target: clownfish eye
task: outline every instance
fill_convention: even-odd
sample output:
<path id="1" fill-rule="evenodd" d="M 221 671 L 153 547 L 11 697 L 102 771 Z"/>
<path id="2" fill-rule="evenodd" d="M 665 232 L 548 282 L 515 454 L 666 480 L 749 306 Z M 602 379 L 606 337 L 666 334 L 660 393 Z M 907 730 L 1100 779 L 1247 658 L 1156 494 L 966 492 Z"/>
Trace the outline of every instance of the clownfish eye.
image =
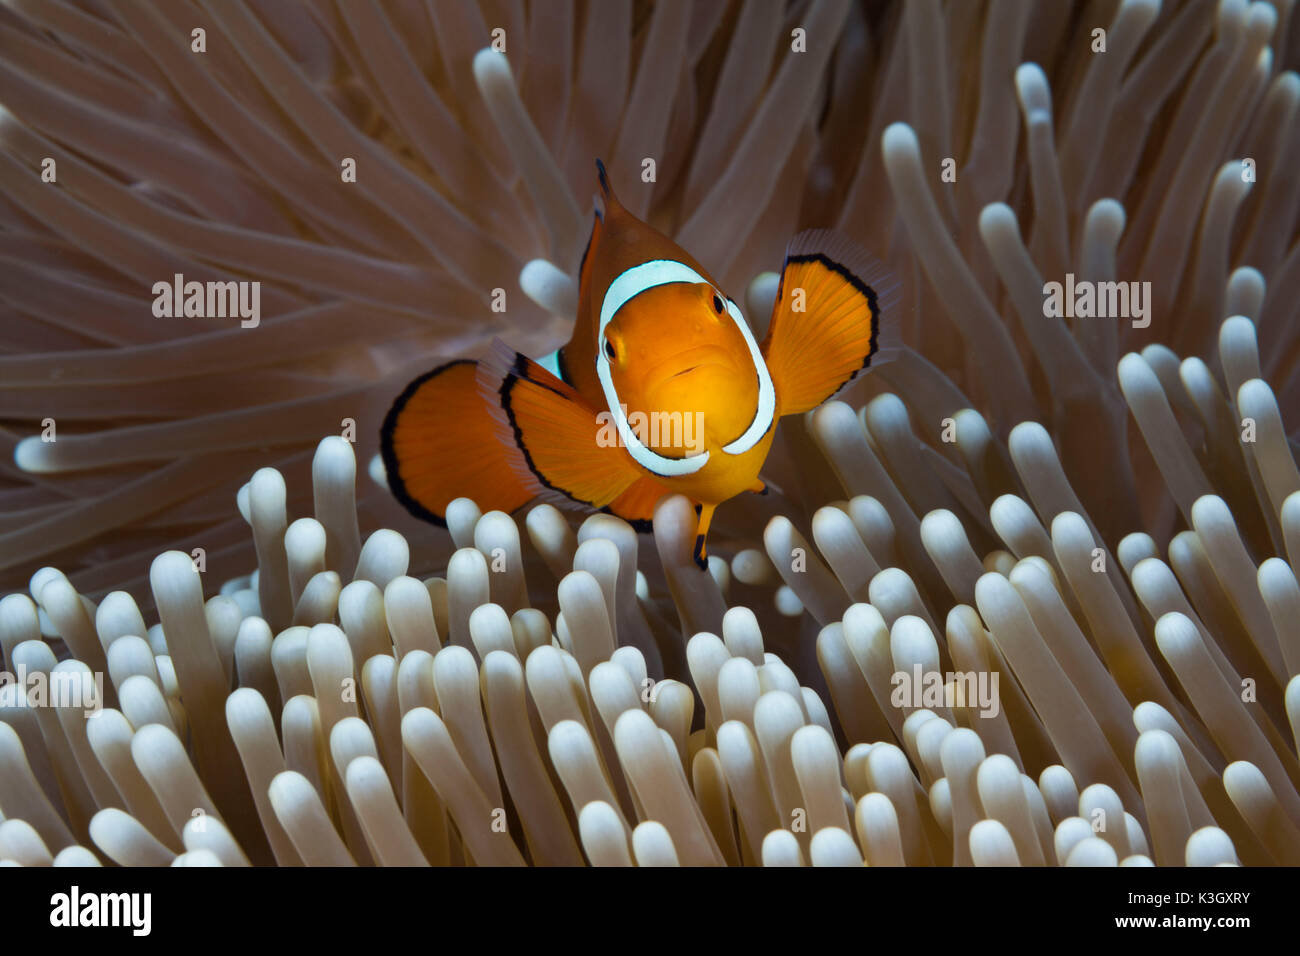
<path id="1" fill-rule="evenodd" d="M 714 293 L 712 301 L 713 307 L 716 313 L 720 315 L 723 313 L 724 307 L 723 299 L 716 293 Z"/>
<path id="2" fill-rule="evenodd" d="M 616 351 L 613 342 L 606 338 L 604 345 L 604 351 L 607 357 L 611 360 L 616 359 Z"/>

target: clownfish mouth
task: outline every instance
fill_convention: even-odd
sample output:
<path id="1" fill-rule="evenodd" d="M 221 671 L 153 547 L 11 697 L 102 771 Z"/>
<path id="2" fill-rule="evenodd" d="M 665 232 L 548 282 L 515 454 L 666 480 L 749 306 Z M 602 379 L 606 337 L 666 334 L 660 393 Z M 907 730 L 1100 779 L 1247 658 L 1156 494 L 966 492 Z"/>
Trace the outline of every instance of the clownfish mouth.
<path id="1" fill-rule="evenodd" d="M 701 367 L 701 366 L 697 364 L 677 372 L 673 374 L 670 378 L 675 378 L 689 373 Z"/>

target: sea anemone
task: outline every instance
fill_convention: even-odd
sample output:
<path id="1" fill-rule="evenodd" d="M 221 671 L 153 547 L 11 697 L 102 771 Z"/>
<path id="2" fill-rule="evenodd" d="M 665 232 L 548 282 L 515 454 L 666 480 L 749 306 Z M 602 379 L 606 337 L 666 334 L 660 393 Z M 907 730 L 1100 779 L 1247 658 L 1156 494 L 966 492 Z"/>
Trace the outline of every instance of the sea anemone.
<path id="1" fill-rule="evenodd" d="M 5 353 L 0 359 L 7 447 L 0 569 L 12 593 L 0 600 L 0 649 L 15 680 L 0 689 L 0 862 L 45 864 L 914 865 L 1300 864 L 1300 584 L 1300 473 L 1283 421 L 1298 415 L 1300 94 L 1289 2 L 948 3 L 622 3 L 164 4 L 46 1 L 1 7 Z M 901 280 L 903 352 L 846 393 L 783 429 L 768 465 L 780 494 L 730 502 L 719 513 L 708 574 L 690 560 L 695 517 L 684 498 L 660 501 L 651 542 L 609 514 L 575 520 L 545 503 L 516 518 L 456 501 L 444 534 L 409 521 L 393 503 L 372 453 L 383 408 L 415 370 L 480 350 L 493 335 L 536 355 L 568 336 L 594 156 L 604 156 L 628 207 L 674 237 L 744 299 L 752 322 L 769 312 L 784 243 L 802 226 L 833 226 L 884 258 Z M 154 316 L 147 290 L 178 273 L 196 281 L 259 280 L 267 317 L 258 323 Z M 1137 282 L 1127 314 L 1097 317 L 1046 308 L 1048 287 Z"/>

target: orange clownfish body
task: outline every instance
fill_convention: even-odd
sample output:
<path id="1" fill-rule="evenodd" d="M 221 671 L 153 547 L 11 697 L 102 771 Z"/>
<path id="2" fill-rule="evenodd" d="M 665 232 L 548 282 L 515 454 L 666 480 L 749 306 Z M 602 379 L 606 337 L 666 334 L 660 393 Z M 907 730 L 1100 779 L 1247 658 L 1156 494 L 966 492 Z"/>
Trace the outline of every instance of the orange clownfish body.
<path id="1" fill-rule="evenodd" d="M 695 559 L 704 564 L 705 538 L 716 506 L 739 493 L 765 489 L 759 476 L 781 416 L 805 412 L 827 400 L 879 356 L 883 307 L 873 287 L 886 277 L 881 267 L 850 242 L 824 230 L 802 233 L 790 244 L 766 339 L 759 345 L 737 305 L 689 254 L 620 205 L 598 161 L 605 211 L 598 211 L 579 275 L 579 307 L 574 333 L 567 346 L 537 362 L 495 343 L 484 360 L 450 362 L 418 378 L 397 399 L 383 424 L 381 448 L 390 487 L 398 499 L 417 516 L 443 525 L 448 502 L 468 496 L 485 510 L 514 511 L 538 497 L 608 511 L 647 531 L 655 506 L 666 494 L 681 493 L 696 503 L 699 517 Z"/>

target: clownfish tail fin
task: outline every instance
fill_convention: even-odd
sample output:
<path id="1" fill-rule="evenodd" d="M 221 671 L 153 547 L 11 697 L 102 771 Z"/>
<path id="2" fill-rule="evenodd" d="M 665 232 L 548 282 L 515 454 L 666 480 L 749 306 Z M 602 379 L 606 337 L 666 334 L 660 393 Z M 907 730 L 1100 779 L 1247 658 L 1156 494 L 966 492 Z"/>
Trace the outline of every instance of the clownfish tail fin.
<path id="1" fill-rule="evenodd" d="M 515 475 L 503 446 L 496 440 L 493 412 L 477 387 L 478 362 L 460 360 L 441 365 L 415 379 L 397 398 L 382 424 L 380 448 L 390 490 L 402 505 L 415 516 L 445 528 L 446 506 L 457 497 L 470 497 L 483 510 L 515 511 L 533 499 L 533 491 Z"/>

